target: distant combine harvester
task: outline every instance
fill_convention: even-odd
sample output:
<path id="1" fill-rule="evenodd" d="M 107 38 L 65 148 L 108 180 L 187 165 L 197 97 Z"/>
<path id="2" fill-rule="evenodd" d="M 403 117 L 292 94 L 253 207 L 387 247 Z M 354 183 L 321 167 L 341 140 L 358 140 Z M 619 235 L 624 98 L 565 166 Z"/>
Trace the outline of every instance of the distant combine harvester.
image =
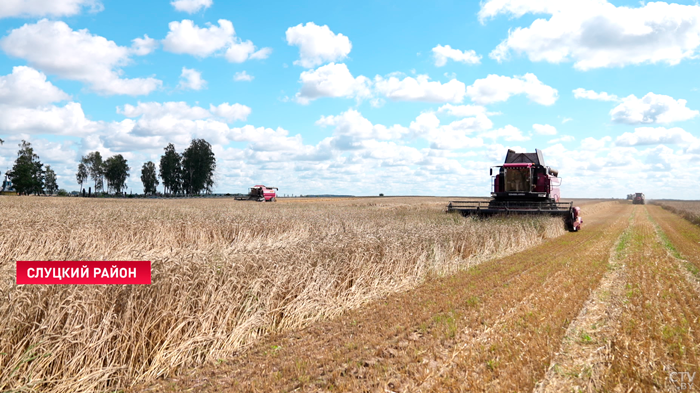
<path id="1" fill-rule="evenodd" d="M 634 204 L 645 204 L 645 195 L 642 193 L 635 193 L 632 202 Z"/>
<path id="2" fill-rule="evenodd" d="M 251 190 L 247 195 L 234 197 L 237 200 L 251 200 L 261 202 L 276 202 L 278 187 L 268 187 L 264 185 L 257 185 L 249 189 Z"/>

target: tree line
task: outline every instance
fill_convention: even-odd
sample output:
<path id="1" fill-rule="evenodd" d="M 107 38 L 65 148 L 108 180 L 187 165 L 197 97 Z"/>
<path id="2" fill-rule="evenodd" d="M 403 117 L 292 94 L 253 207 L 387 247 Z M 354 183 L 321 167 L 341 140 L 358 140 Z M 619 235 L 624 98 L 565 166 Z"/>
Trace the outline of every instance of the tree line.
<path id="1" fill-rule="evenodd" d="M 141 170 L 141 178 L 145 194 L 156 194 L 159 183 L 158 176 L 162 181 L 165 193 L 172 195 L 195 195 L 204 192 L 211 193 L 214 182 L 214 172 L 216 168 L 216 160 L 211 145 L 203 139 L 193 139 L 189 147 L 181 154 L 176 151 L 173 144 L 168 144 L 160 161 L 160 167 L 157 173 L 155 164 L 151 161 L 144 163 Z M 84 184 L 91 179 L 90 192 L 109 192 L 119 195 L 126 190 L 126 182 L 129 177 L 130 168 L 126 159 L 119 153 L 104 160 L 98 150 L 81 157 L 76 175 L 76 180 L 84 194 Z M 29 142 L 23 140 L 19 145 L 20 149 L 12 169 L 6 173 L 16 191 L 21 195 L 55 193 L 58 189 L 56 174 L 49 165 L 44 166 Z M 0 144 L 5 142 L 0 138 Z"/>
<path id="2" fill-rule="evenodd" d="M 130 167 L 129 167 L 126 159 L 120 154 L 115 155 L 104 160 L 99 151 L 94 151 L 82 157 L 78 166 L 78 171 L 76 174 L 76 179 L 81 188 L 82 194 L 84 181 L 87 181 L 88 177 L 94 181 L 94 191 L 97 192 L 105 191 L 104 184 L 106 180 L 107 184 L 107 191 L 120 195 L 126 188 L 126 181 L 129 176 Z M 89 190 L 92 191 L 92 186 Z"/>
<path id="3" fill-rule="evenodd" d="M 164 148 L 165 154 L 161 155 L 159 173 L 164 189 L 164 193 L 173 195 L 184 194 L 191 195 L 198 194 L 204 191 L 210 193 L 214 184 L 214 172 L 216 168 L 216 160 L 210 144 L 202 139 L 194 139 L 188 148 L 181 154 L 177 153 L 172 143 Z M 149 161 L 145 163 L 142 172 L 142 179 L 145 193 L 155 193 L 155 189 L 158 183 L 155 173 L 155 164 Z"/>
<path id="4" fill-rule="evenodd" d="M 213 178 L 216 167 L 216 160 L 211 145 L 203 139 L 193 139 L 189 147 L 181 154 L 177 153 L 172 143 L 165 147 L 165 153 L 160 160 L 160 168 L 157 174 L 155 162 L 149 161 L 144 163 L 141 169 L 141 179 L 145 194 L 156 194 L 159 183 L 159 175 L 164 187 L 164 193 L 171 195 L 195 195 L 204 192 L 210 193 L 214 184 Z M 120 194 L 129 175 L 129 168 L 125 159 L 119 154 L 109 158 L 103 162 L 99 152 L 92 152 L 81 158 L 76 175 L 76 179 L 82 190 L 84 182 L 91 178 L 94 182 L 95 192 L 103 191 L 105 180 L 110 191 Z"/>
<path id="5" fill-rule="evenodd" d="M 39 155 L 35 154 L 29 142 L 23 140 L 19 145 L 18 155 L 11 170 L 6 173 L 7 176 L 13 184 L 14 189 L 21 195 L 39 194 L 48 193 L 52 194 L 58 191 L 57 178 L 55 171 L 48 165 L 44 166 L 40 161 Z M 5 142 L 0 138 L 0 145 Z"/>

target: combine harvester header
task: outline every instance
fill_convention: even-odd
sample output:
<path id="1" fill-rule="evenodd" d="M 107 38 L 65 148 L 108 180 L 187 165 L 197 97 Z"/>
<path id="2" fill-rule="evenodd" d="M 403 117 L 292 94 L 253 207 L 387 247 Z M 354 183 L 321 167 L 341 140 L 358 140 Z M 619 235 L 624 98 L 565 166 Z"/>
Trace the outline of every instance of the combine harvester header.
<path id="1" fill-rule="evenodd" d="M 582 223 L 579 207 L 574 207 L 572 202 L 560 202 L 560 190 L 561 180 L 558 176 L 558 171 L 545 165 L 543 156 L 541 151 L 536 149 L 534 153 L 517 153 L 509 148 L 504 165 L 491 167 L 492 184 L 491 201 L 451 201 L 447 208 L 447 212 L 460 212 L 463 216 L 476 215 L 483 217 L 500 214 L 530 214 L 560 216 L 564 219 L 567 229 L 571 231 L 578 231 Z M 496 175 L 493 174 L 493 168 L 498 168 Z"/>

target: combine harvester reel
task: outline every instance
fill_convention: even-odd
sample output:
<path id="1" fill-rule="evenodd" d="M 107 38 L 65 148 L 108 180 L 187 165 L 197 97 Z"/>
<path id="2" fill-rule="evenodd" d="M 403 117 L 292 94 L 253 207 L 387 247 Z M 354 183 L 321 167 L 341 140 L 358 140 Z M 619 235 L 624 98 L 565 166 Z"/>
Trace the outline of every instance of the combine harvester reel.
<path id="1" fill-rule="evenodd" d="M 488 201 L 451 201 L 447 208 L 447 212 L 458 212 L 465 216 L 487 217 L 497 215 L 523 214 L 528 215 L 546 215 L 562 217 L 568 230 L 574 232 L 579 230 L 583 221 L 580 213 L 580 208 L 573 206 L 573 202 L 559 202 L 561 180 L 558 176 L 558 171 L 544 165 L 543 153 L 536 149 L 534 153 L 517 153 L 509 149 L 503 166 L 495 166 L 498 170 L 495 176 L 491 167 L 492 183 L 492 199 Z"/>

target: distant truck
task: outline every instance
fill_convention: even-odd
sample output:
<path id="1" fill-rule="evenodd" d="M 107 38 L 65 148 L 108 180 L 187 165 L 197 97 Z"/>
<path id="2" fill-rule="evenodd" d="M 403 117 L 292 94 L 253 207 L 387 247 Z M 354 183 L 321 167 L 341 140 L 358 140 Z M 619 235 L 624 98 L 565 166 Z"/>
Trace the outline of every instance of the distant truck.
<path id="1" fill-rule="evenodd" d="M 628 200 L 632 200 L 634 199 L 634 195 L 636 194 L 628 194 L 626 199 Z"/>
<path id="2" fill-rule="evenodd" d="M 645 203 L 645 197 L 643 193 L 635 193 L 632 202 L 634 204 L 640 204 L 644 205 Z"/>
<path id="3" fill-rule="evenodd" d="M 269 187 L 262 185 L 258 185 L 251 187 L 248 195 L 237 197 L 234 198 L 237 200 L 252 200 L 262 202 L 276 202 L 276 195 L 278 188 L 276 187 Z"/>

